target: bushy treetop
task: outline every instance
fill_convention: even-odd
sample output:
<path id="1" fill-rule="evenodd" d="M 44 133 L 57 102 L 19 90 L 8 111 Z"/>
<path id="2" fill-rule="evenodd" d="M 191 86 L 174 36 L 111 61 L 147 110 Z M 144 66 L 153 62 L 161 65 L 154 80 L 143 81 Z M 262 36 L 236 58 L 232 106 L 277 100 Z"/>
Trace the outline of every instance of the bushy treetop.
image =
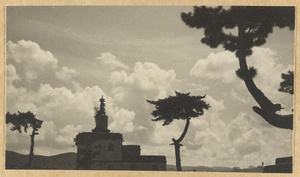
<path id="1" fill-rule="evenodd" d="M 240 51 L 247 56 L 252 54 L 251 48 L 255 46 L 260 46 L 265 43 L 269 33 L 272 33 L 274 27 L 278 27 L 280 28 L 287 27 L 291 30 L 293 30 L 295 26 L 295 7 L 290 7 L 250 6 L 235 6 L 225 9 L 221 6 L 217 7 L 208 7 L 202 6 L 200 7 L 194 6 L 194 12 L 184 13 L 180 14 L 182 19 L 186 25 L 192 28 L 204 28 L 205 37 L 201 38 L 201 42 L 213 48 L 223 45 L 224 49 L 233 52 L 238 56 Z M 226 34 L 223 29 L 233 29 L 237 27 L 246 33 L 242 36 L 234 35 L 233 33 Z M 242 42 L 243 44 L 243 52 L 238 50 Z M 239 42 L 239 41 L 241 36 L 244 40 Z"/>
<path id="2" fill-rule="evenodd" d="M 202 100 L 206 96 L 189 96 L 190 93 L 183 93 L 175 92 L 177 96 L 168 96 L 170 97 L 164 99 L 160 99 L 157 101 L 153 101 L 147 100 L 148 103 L 154 104 L 156 109 L 151 113 L 151 114 L 156 118 L 151 120 L 155 121 L 164 120 L 164 121 L 163 125 L 167 125 L 171 123 L 174 119 L 188 119 L 196 117 L 203 115 L 204 108 L 205 110 L 209 109 L 210 105 L 206 103 L 206 102 Z"/>

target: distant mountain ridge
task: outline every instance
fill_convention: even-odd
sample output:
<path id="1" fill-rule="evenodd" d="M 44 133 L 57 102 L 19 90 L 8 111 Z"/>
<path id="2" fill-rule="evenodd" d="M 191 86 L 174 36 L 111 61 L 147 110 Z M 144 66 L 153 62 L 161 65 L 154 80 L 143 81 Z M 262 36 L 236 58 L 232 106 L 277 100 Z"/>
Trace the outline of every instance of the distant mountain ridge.
<path id="1" fill-rule="evenodd" d="M 72 152 L 68 152 L 70 153 L 65 153 L 52 156 L 47 156 L 35 155 L 33 160 L 32 169 L 42 169 L 65 170 L 75 170 L 76 168 L 76 158 L 77 154 Z M 264 169 L 260 166 L 256 167 L 250 167 L 245 169 L 241 169 L 237 167 L 233 168 L 227 167 L 220 167 L 214 166 L 216 167 L 198 166 L 182 166 L 183 171 L 207 172 L 255 172 L 262 173 Z M 28 160 L 28 155 L 26 155 L 18 153 L 11 151 L 6 151 L 6 164 L 5 168 L 8 169 L 25 169 L 26 164 Z M 167 171 L 176 171 L 176 166 L 174 165 L 167 165 Z"/>
<path id="2" fill-rule="evenodd" d="M 247 172 L 258 173 L 262 173 L 263 171 L 263 167 L 261 166 L 255 167 L 251 167 L 251 166 L 247 168 L 242 169 L 238 167 L 230 168 L 232 167 L 222 167 L 216 166 L 212 167 L 202 166 L 182 166 L 182 170 L 185 171 L 205 172 Z M 167 171 L 176 171 L 176 166 L 174 165 L 167 165 Z"/>

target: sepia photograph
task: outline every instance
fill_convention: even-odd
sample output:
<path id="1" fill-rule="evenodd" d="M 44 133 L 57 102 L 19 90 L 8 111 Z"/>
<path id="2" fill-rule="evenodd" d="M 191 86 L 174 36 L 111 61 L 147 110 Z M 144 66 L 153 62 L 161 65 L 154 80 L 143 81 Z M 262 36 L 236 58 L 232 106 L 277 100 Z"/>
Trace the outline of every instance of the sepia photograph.
<path id="1" fill-rule="evenodd" d="M 203 172 L 242 173 L 293 173 L 294 141 L 294 83 L 295 61 L 295 6 L 213 6 L 209 5 L 185 6 L 5 6 L 5 121 L 5 164 L 4 170 L 38 170 L 123 171 L 153 171 L 198 173 Z"/>

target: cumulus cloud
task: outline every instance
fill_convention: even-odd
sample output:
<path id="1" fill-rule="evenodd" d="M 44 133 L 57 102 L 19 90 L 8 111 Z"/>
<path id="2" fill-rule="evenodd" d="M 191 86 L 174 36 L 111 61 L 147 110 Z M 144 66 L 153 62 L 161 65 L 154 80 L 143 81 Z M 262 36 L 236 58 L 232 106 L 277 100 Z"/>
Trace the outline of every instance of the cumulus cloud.
<path id="1" fill-rule="evenodd" d="M 154 127 L 154 129 L 152 133 L 151 140 L 154 143 L 160 145 L 164 144 L 168 144 L 172 143 L 172 138 L 178 139 L 181 134 L 182 134 L 185 122 L 186 121 L 182 121 L 174 120 L 172 123 L 167 126 L 162 126 L 162 123 L 160 122 L 155 122 Z"/>
<path id="2" fill-rule="evenodd" d="M 192 165 L 192 162 L 197 162 L 202 165 L 213 166 L 220 165 L 224 165 L 224 160 L 230 166 L 248 167 L 250 165 L 259 165 L 263 160 L 267 165 L 273 164 L 276 157 L 290 156 L 292 152 L 291 140 L 292 132 L 272 127 L 266 122 L 258 116 L 254 116 L 245 112 L 241 112 L 234 117 L 228 117 L 225 111 L 227 111 L 223 100 L 219 100 L 207 95 L 206 100 L 211 106 L 210 110 L 205 111 L 204 115 L 197 118 L 192 119 L 188 132 L 182 143 L 181 154 L 182 163 L 188 165 Z M 158 123 L 155 123 L 151 136 L 152 148 L 144 151 L 151 154 L 154 154 L 160 152 L 167 156 L 168 163 L 173 164 L 175 163 L 174 154 L 174 147 L 168 145 L 172 142 L 171 138 L 178 138 L 182 132 L 184 127 L 185 121 L 175 121 L 167 126 L 162 126 Z M 280 140 L 288 141 L 284 143 L 291 145 L 281 148 L 281 143 L 276 142 L 280 136 Z M 269 147 L 274 147 L 270 151 Z M 161 149 L 155 148 L 159 146 Z"/>
<path id="3" fill-rule="evenodd" d="M 134 68 L 134 72 L 131 76 L 137 83 L 141 89 L 145 90 L 149 90 L 158 89 L 156 88 L 162 89 L 170 87 L 170 82 L 174 81 L 176 76 L 174 70 L 171 70 L 167 71 L 160 68 L 156 65 L 157 64 L 147 62 L 143 63 L 139 62 L 135 64 Z"/>
<path id="4" fill-rule="evenodd" d="M 231 98 L 232 98 L 243 103 L 246 103 L 247 102 L 245 98 L 243 98 L 241 94 L 240 96 L 235 89 L 231 89 L 230 94 Z"/>
<path id="5" fill-rule="evenodd" d="M 114 85 L 124 84 L 128 84 L 130 85 L 134 83 L 134 81 L 132 77 L 128 76 L 128 74 L 124 71 L 115 71 L 113 72 L 112 72 L 110 76 L 110 80 L 109 81 Z"/>
<path id="6" fill-rule="evenodd" d="M 20 78 L 16 71 L 16 68 L 11 64 L 7 65 L 6 66 L 6 81 L 8 85 L 11 85 L 13 82 L 14 81 L 20 80 Z"/>
<path id="7" fill-rule="evenodd" d="M 254 79 L 260 89 L 268 95 L 270 95 L 272 98 L 277 99 L 274 97 L 282 96 L 286 97 L 286 94 L 278 92 L 279 84 L 282 80 L 281 77 L 281 73 L 287 73 L 288 70 L 294 70 L 293 66 L 289 65 L 290 66 L 285 66 L 279 62 L 280 58 L 278 58 L 277 54 L 269 48 L 263 47 L 254 47 L 253 50 L 253 55 L 249 57 L 248 61 L 249 65 L 249 66 L 253 66 L 257 69 L 258 73 L 256 77 Z"/>
<path id="8" fill-rule="evenodd" d="M 217 148 L 219 142 L 226 137 L 226 133 L 220 130 L 226 126 L 221 119 L 220 112 L 226 109 L 223 100 L 218 100 L 208 95 L 204 100 L 212 106 L 209 110 L 205 111 L 204 115 L 196 118 L 191 119 L 190 125 L 187 133 L 182 143 L 183 145 L 181 149 L 182 161 L 187 165 L 190 163 L 186 160 L 191 158 L 195 159 L 198 154 L 201 158 L 210 156 L 214 151 L 212 146 L 216 146 Z M 153 143 L 153 149 L 149 150 L 150 149 L 145 150 L 146 152 L 151 154 L 155 154 L 155 152 L 159 152 L 167 156 L 168 162 L 170 164 L 175 164 L 174 153 L 174 148 L 175 147 L 168 145 L 172 143 L 172 138 L 178 139 L 183 132 L 185 125 L 186 121 L 182 120 L 174 120 L 172 123 L 166 126 L 162 126 L 162 122 L 153 122 L 151 132 L 149 130 L 150 138 L 150 142 Z M 200 163 L 200 159 L 192 161 Z"/>
<path id="9" fill-rule="evenodd" d="M 39 45 L 37 43 L 30 41 L 21 40 L 16 43 L 11 42 L 13 41 L 8 41 L 6 45 L 7 45 L 7 60 L 12 61 L 17 65 L 14 66 L 20 66 L 19 71 L 24 75 L 26 80 L 29 81 L 33 80 L 37 78 L 39 72 L 44 72 L 50 69 L 56 69 L 57 67 L 58 60 L 55 58 L 51 52 L 41 49 Z"/>
<path id="10" fill-rule="evenodd" d="M 99 105 L 99 99 L 103 94 L 107 102 L 106 110 L 111 122 L 110 127 L 112 131 L 124 133 L 136 130 L 140 131 L 148 129 L 141 125 L 137 126 L 133 123 L 136 112 L 114 106 L 114 100 L 105 94 L 99 86 L 87 87 L 82 88 L 78 82 L 72 82 L 75 87 L 75 91 L 65 87 L 54 87 L 49 84 L 41 84 L 34 91 L 22 86 L 16 87 L 13 82 L 24 79 L 29 81 L 37 77 L 25 77 L 21 78 L 22 73 L 31 72 L 36 76 L 49 68 L 55 73 L 57 78 L 64 81 L 70 80 L 79 74 L 76 70 L 66 67 L 62 67 L 61 70 L 57 70 L 57 61 L 50 52 L 43 51 L 36 43 L 29 41 L 20 41 L 17 43 L 8 42 L 8 61 L 12 63 L 7 65 L 7 84 L 6 97 L 7 99 L 6 110 L 12 113 L 19 111 L 24 112 L 31 111 L 40 119 L 44 121 L 39 136 L 36 137 L 36 145 L 40 147 L 37 152 L 48 154 L 51 152 L 60 152 L 67 149 L 74 151 L 67 147 L 72 147 L 74 139 L 77 133 L 84 131 L 90 131 L 95 127 L 94 120 L 94 107 Z M 18 135 L 19 138 L 26 135 L 19 135 L 7 129 L 7 134 L 7 148 L 15 151 L 24 153 L 29 145 L 28 141 L 14 141 Z M 115 95 L 116 98 L 122 99 L 122 90 L 119 90 L 120 96 Z M 49 60 L 39 57 L 39 55 L 45 55 Z M 31 64 L 34 60 L 35 64 Z M 16 69 L 15 65 L 19 66 Z"/>
<path id="11" fill-rule="evenodd" d="M 278 85 L 281 80 L 281 73 L 289 70 L 293 70 L 293 67 L 291 65 L 286 67 L 278 62 L 277 54 L 269 48 L 263 47 L 253 47 L 253 54 L 247 58 L 248 65 L 253 66 L 258 69 L 258 74 L 255 78 L 255 81 L 260 85 L 260 88 L 267 90 L 275 90 L 277 94 Z M 210 53 L 206 59 L 199 59 L 190 71 L 190 74 L 195 77 L 211 79 L 219 79 L 226 83 L 232 82 L 238 79 L 235 73 L 239 66 L 238 64 L 238 60 L 232 52 L 226 51 L 216 53 Z"/>
<path id="12" fill-rule="evenodd" d="M 123 101 L 126 96 L 129 95 L 129 91 L 122 87 L 115 87 L 111 90 L 111 94 L 114 95 L 114 97 L 113 95 L 114 100 L 119 102 Z"/>
<path id="13" fill-rule="evenodd" d="M 206 98 L 205 96 L 204 101 L 208 103 L 208 104 L 212 107 L 208 109 L 211 110 L 213 112 L 218 112 L 222 110 L 226 109 L 226 108 L 223 102 L 225 101 L 223 100 L 217 100 L 211 96 L 210 95 L 206 95 Z"/>
<path id="14" fill-rule="evenodd" d="M 58 141 L 71 143 L 71 137 L 80 131 L 90 131 L 95 127 L 94 120 L 94 112 L 93 107 L 99 105 L 98 99 L 103 95 L 105 95 L 101 88 L 97 86 L 91 87 L 87 87 L 72 91 L 64 87 L 53 88 L 48 84 L 41 84 L 37 91 L 29 91 L 24 88 L 17 88 L 11 85 L 9 90 L 6 91 L 7 99 L 6 110 L 12 113 L 19 111 L 24 112 L 31 111 L 40 119 L 44 121 L 41 129 L 40 130 L 41 134 L 36 139 L 42 142 L 42 145 L 48 142 L 52 142 L 48 145 L 57 149 L 63 148 L 61 143 L 60 145 Z M 27 147 L 20 143 L 19 146 L 25 148 Z M 112 104 L 108 104 L 109 110 Z M 7 146 L 11 149 L 11 144 Z"/>
<path id="15" fill-rule="evenodd" d="M 161 68 L 156 64 L 147 62 L 144 63 L 140 62 L 136 62 L 132 72 L 124 71 L 115 71 L 111 73 L 109 81 L 113 88 L 110 90 L 110 94 L 114 99 L 115 103 L 121 106 L 125 110 L 133 112 L 135 116 L 128 114 L 124 114 L 132 118 L 127 118 L 117 119 L 114 117 L 118 111 L 122 109 L 118 109 L 111 113 L 110 118 L 114 120 L 109 126 L 112 131 L 117 132 L 121 132 L 125 133 L 123 138 L 128 142 L 140 142 L 142 145 L 146 140 L 145 136 L 152 139 L 152 135 L 155 123 L 151 121 L 151 117 L 145 118 L 145 114 L 150 115 L 152 107 L 146 101 L 146 99 L 153 99 L 164 98 L 171 94 L 174 94 L 174 83 L 177 83 L 176 79 L 176 75 L 174 70 L 165 70 Z M 123 124 L 118 123 L 117 121 L 121 122 Z M 123 127 L 121 125 L 127 125 Z M 124 123 L 122 122 L 127 121 Z M 119 127 L 121 128 L 114 128 Z"/>
<path id="16" fill-rule="evenodd" d="M 219 79 L 223 82 L 227 83 L 231 82 L 235 79 L 237 79 L 236 76 L 235 72 L 238 68 L 238 60 L 235 56 L 234 53 L 228 51 L 224 51 L 216 54 L 214 53 L 210 53 L 206 59 L 199 59 L 190 71 L 190 75 L 201 78 L 214 79 Z"/>
<path id="17" fill-rule="evenodd" d="M 11 150 L 22 153 L 26 154 L 29 153 L 30 142 L 30 138 L 29 134 L 31 133 L 24 133 L 26 132 L 20 133 L 17 131 L 11 131 L 10 129 L 12 126 L 12 124 L 7 124 L 6 127 L 6 148 L 7 150 Z"/>
<path id="18" fill-rule="evenodd" d="M 162 126 L 160 122 L 151 122 L 150 114 L 153 109 L 152 105 L 148 105 L 145 100 L 163 98 L 174 93 L 176 78 L 175 70 L 165 70 L 153 63 L 148 62 L 142 63 L 137 61 L 132 71 L 128 71 L 128 66 L 111 62 L 106 64 L 123 70 L 112 72 L 108 81 L 113 87 L 107 95 L 99 86 L 87 87 L 81 87 L 79 83 L 73 81 L 75 91 L 65 87 L 54 87 L 49 84 L 42 84 L 33 91 L 23 87 L 16 87 L 12 84 L 20 79 L 22 71 L 14 66 L 20 64 L 13 59 L 14 63 L 7 65 L 7 110 L 13 113 L 19 110 L 24 112 L 30 110 L 36 114 L 38 118 L 45 120 L 39 134 L 36 138 L 37 153 L 50 154 L 76 150 L 72 145 L 74 136 L 80 132 L 89 132 L 95 127 L 93 106 L 99 106 L 99 98 L 104 95 L 106 102 L 106 112 L 109 118 L 109 129 L 113 132 L 124 133 L 124 139 L 128 142 L 141 144 L 143 154 L 166 155 L 169 164 L 175 164 L 174 147 L 169 145 L 173 138 L 178 138 L 183 130 L 185 121 L 175 121 L 167 126 Z M 211 105 L 210 109 L 206 111 L 203 116 L 192 119 L 188 133 L 183 142 L 181 150 L 183 164 L 190 165 L 197 163 L 210 166 L 223 165 L 225 160 L 228 166 L 240 165 L 241 159 L 244 159 L 242 166 L 255 165 L 260 164 L 262 160 L 272 163 L 276 157 L 287 156 L 292 153 L 292 147 L 283 144 L 292 144 L 292 133 L 274 129 L 262 119 L 243 112 L 237 115 L 233 113 L 228 114 L 230 106 L 224 97 L 216 99 L 213 95 L 207 95 L 205 101 Z M 218 79 L 230 84 L 234 79 L 239 81 L 235 74 L 238 60 L 228 52 L 215 54 L 210 54 L 208 58 L 214 61 L 198 61 L 190 73 L 197 77 L 204 77 L 210 79 Z M 19 152 L 28 153 L 30 143 L 28 134 L 22 135 L 7 129 L 7 148 Z M 62 80 L 71 80 L 76 74 L 76 70 L 64 67 L 60 70 L 55 70 Z M 248 99 L 239 96 L 232 88 L 227 94 L 243 102 Z M 198 87 L 200 91 L 215 89 L 211 87 L 186 83 L 193 88 Z M 270 55 L 276 64 L 275 54 L 270 53 L 263 58 L 266 58 Z M 277 137 L 283 140 L 281 145 L 278 140 L 272 137 Z M 278 70 L 273 70 L 281 73 L 281 66 Z M 109 59 L 98 59 L 103 62 Z M 261 51 L 265 54 L 269 51 Z M 279 65 L 274 64 L 272 68 Z"/>
<path id="19" fill-rule="evenodd" d="M 35 137 L 35 140 L 38 141 L 47 141 L 50 137 L 53 138 L 51 137 L 56 137 L 57 135 L 57 128 L 53 121 L 43 121 L 42 126 L 39 130 L 39 135 Z M 39 116 L 38 119 L 40 119 Z"/>
<path id="20" fill-rule="evenodd" d="M 244 158 L 249 155 L 253 153 L 260 153 L 262 149 L 262 143 L 261 143 L 263 140 L 261 135 L 262 133 L 263 132 L 255 127 L 263 127 L 259 124 L 263 124 L 262 120 L 257 120 L 251 116 L 250 116 L 245 113 L 240 113 L 237 117 L 237 118 L 231 121 L 227 128 L 228 132 L 228 140 L 232 142 L 232 147 L 234 147 L 234 153 L 236 153 L 237 157 Z M 254 159 L 255 157 L 256 156 L 251 157 Z"/>
<path id="21" fill-rule="evenodd" d="M 208 85 L 198 84 L 192 83 L 188 83 L 189 88 L 189 92 L 202 92 L 208 90 L 210 87 Z"/>
<path id="22" fill-rule="evenodd" d="M 172 84 L 176 79 L 176 75 L 174 70 L 164 70 L 162 69 L 157 65 L 153 63 L 145 62 L 146 63 L 137 62 L 134 67 L 133 70 L 133 74 L 132 72 L 129 76 L 125 71 L 117 71 L 112 73 L 110 77 L 110 81 L 113 85 L 117 86 L 124 85 L 124 84 L 133 86 L 145 91 L 149 91 L 153 90 L 158 91 L 158 96 L 159 98 L 166 97 L 168 92 L 173 89 L 172 88 Z"/>
<path id="23" fill-rule="evenodd" d="M 82 128 L 83 129 L 81 125 L 74 126 L 74 125 L 69 124 L 67 125 L 59 131 L 62 134 L 59 136 L 57 136 L 56 141 L 59 141 L 57 142 L 61 143 L 72 144 L 70 145 L 74 144 L 74 139 L 78 133 L 82 132 Z"/>
<path id="24" fill-rule="evenodd" d="M 253 54 L 249 57 L 247 57 L 248 66 L 254 66 L 257 70 L 257 76 L 253 79 L 259 89 L 274 103 L 279 103 L 283 105 L 282 107 L 288 108 L 292 107 L 292 97 L 278 91 L 280 81 L 282 81 L 281 74 L 294 69 L 292 65 L 288 65 L 288 66 L 281 64 L 280 60 L 283 58 L 278 58 L 278 54 L 269 48 L 265 47 L 253 47 Z M 242 96 L 238 95 L 236 91 L 241 92 L 241 87 L 247 91 L 242 81 L 236 76 L 235 72 L 238 67 L 238 60 L 233 53 L 226 51 L 221 52 L 209 54 L 206 59 L 199 59 L 190 71 L 190 74 L 193 76 L 205 79 L 210 79 L 221 80 L 222 82 L 232 84 L 234 87 L 234 91 L 228 92 L 233 99 L 246 103 L 249 100 L 253 100 L 250 95 L 241 94 Z M 289 109 L 290 114 L 291 113 L 291 109 Z"/>
<path id="25" fill-rule="evenodd" d="M 6 89 L 6 110 L 12 113 L 15 112 L 19 111 L 22 112 L 26 112 L 29 110 L 35 113 L 37 108 L 35 104 L 29 101 L 32 97 L 33 92 L 32 91 L 28 91 L 27 89 L 22 87 L 18 88 L 15 87 L 11 81 L 7 80 Z"/>
<path id="26" fill-rule="evenodd" d="M 291 140 L 292 132 L 272 127 L 258 117 L 254 117 L 246 113 L 242 112 L 236 117 L 233 117 L 232 121 L 228 122 L 222 122 L 222 114 L 216 114 L 210 115 L 208 113 L 202 117 L 192 120 L 190 128 L 191 133 L 187 135 L 183 143 L 182 153 L 182 160 L 190 159 L 184 163 L 189 163 L 189 161 L 198 161 L 201 165 L 214 166 L 221 165 L 225 160 L 228 166 L 233 166 L 248 167 L 249 165 L 258 166 L 263 160 L 266 165 L 274 164 L 275 158 L 279 157 L 290 156 L 292 152 Z M 279 139 L 290 145 L 282 149 L 278 142 Z"/>
<path id="27" fill-rule="evenodd" d="M 76 71 L 76 70 L 68 68 L 69 67 L 63 67 L 61 70 L 56 72 L 56 77 L 61 80 L 64 81 L 68 81 L 74 77 L 78 76 L 79 74 L 80 73 Z"/>
<path id="28" fill-rule="evenodd" d="M 87 119 L 93 119 L 93 107 L 98 104 L 98 99 L 105 93 L 98 86 L 90 87 L 83 88 L 82 90 L 78 90 L 74 92 L 64 87 L 57 88 L 53 88 L 47 84 L 42 84 L 39 89 L 35 96 L 35 100 L 32 101 L 38 105 L 38 114 L 42 117 L 46 118 L 50 120 L 55 119 L 57 124 L 63 123 L 64 124 L 69 122 L 78 123 L 82 123 L 82 125 L 87 125 L 84 120 Z"/>
<path id="29" fill-rule="evenodd" d="M 261 136 L 261 132 L 256 129 L 257 128 L 252 128 L 251 130 L 243 134 L 243 138 L 241 140 L 237 141 L 234 142 L 236 147 L 237 153 L 245 157 L 246 156 L 253 153 L 260 153 L 261 149 L 262 151 Z"/>
<path id="30" fill-rule="evenodd" d="M 7 124 L 6 129 L 7 127 L 6 134 L 6 148 L 9 150 L 15 151 L 23 154 L 27 154 L 29 153 L 30 143 L 30 137 L 32 129 L 30 127 L 27 132 L 18 133 L 18 131 L 11 131 L 9 128 L 13 126 L 11 124 Z M 56 145 L 55 143 L 51 144 L 54 141 L 50 140 L 57 136 L 56 128 L 55 124 L 51 121 L 43 121 L 42 126 L 38 131 L 39 134 L 35 136 L 35 152 L 37 152 L 41 150 L 40 146 L 51 146 Z M 48 155 L 54 155 L 52 154 L 54 153 L 50 154 Z"/>
<path id="31" fill-rule="evenodd" d="M 112 115 L 113 121 L 109 126 L 109 129 L 114 132 L 122 132 L 120 133 L 132 132 L 135 128 L 134 124 L 133 126 L 133 121 L 135 117 L 135 112 L 131 111 L 122 108 L 118 110 Z"/>
<path id="32" fill-rule="evenodd" d="M 100 57 L 97 57 L 97 61 L 98 60 L 103 64 L 114 68 L 118 68 L 122 69 L 129 70 L 129 66 L 123 63 L 119 60 L 114 55 L 110 53 L 101 53 Z"/>

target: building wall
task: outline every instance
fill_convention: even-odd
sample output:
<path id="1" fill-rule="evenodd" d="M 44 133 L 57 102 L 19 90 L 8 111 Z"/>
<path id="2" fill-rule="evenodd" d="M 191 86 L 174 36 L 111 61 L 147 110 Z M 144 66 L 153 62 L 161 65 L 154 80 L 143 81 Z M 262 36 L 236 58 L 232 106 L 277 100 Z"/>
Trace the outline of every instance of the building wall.
<path id="1" fill-rule="evenodd" d="M 82 133 L 77 136 L 76 144 L 77 146 L 77 169 L 90 169 L 92 164 L 96 161 L 102 160 L 103 161 L 122 161 L 122 142 L 123 140 L 121 135 L 119 134 L 108 134 L 88 133 Z"/>
<path id="2" fill-rule="evenodd" d="M 155 170 L 160 171 L 166 171 L 166 156 L 140 156 L 140 145 L 128 145 L 124 146 L 122 145 L 123 139 L 121 134 L 111 133 L 82 133 L 77 135 L 76 139 L 77 151 L 77 164 L 76 169 L 83 170 L 88 170 L 86 169 L 95 170 L 147 170 L 151 171 Z"/>
<path id="3" fill-rule="evenodd" d="M 123 139 L 122 134 L 118 133 L 109 133 L 108 126 L 108 118 L 105 112 L 105 101 L 103 97 L 100 100 L 100 110 L 96 114 L 95 118 L 96 126 L 91 132 L 83 132 L 78 134 L 74 140 L 77 147 L 77 158 L 76 169 L 85 170 L 91 169 L 92 170 L 166 170 L 166 156 L 140 156 L 140 145 L 128 145 L 124 146 L 122 145 Z"/>
<path id="4" fill-rule="evenodd" d="M 263 170 L 264 173 L 292 173 L 292 157 L 284 157 L 282 158 L 277 158 L 275 162 L 275 165 L 265 166 Z"/>
<path id="5" fill-rule="evenodd" d="M 284 164 L 282 165 L 275 165 L 265 166 L 263 170 L 263 173 L 292 173 L 292 164 Z"/>
<path id="6" fill-rule="evenodd" d="M 122 152 L 123 160 L 129 159 L 133 157 L 139 157 L 141 155 L 140 152 L 140 146 L 138 145 L 124 145 L 126 146 L 122 146 Z"/>
<path id="7" fill-rule="evenodd" d="M 77 157 L 76 161 L 77 161 L 76 165 L 76 169 L 89 169 L 90 166 L 92 162 L 92 152 L 90 146 L 88 146 L 85 144 L 81 145 L 78 145 L 77 150 Z"/>
<path id="8" fill-rule="evenodd" d="M 93 156 L 93 161 L 101 160 L 104 161 L 121 161 L 122 159 L 122 140 L 120 139 L 103 139 L 96 141 L 91 145 Z"/>

